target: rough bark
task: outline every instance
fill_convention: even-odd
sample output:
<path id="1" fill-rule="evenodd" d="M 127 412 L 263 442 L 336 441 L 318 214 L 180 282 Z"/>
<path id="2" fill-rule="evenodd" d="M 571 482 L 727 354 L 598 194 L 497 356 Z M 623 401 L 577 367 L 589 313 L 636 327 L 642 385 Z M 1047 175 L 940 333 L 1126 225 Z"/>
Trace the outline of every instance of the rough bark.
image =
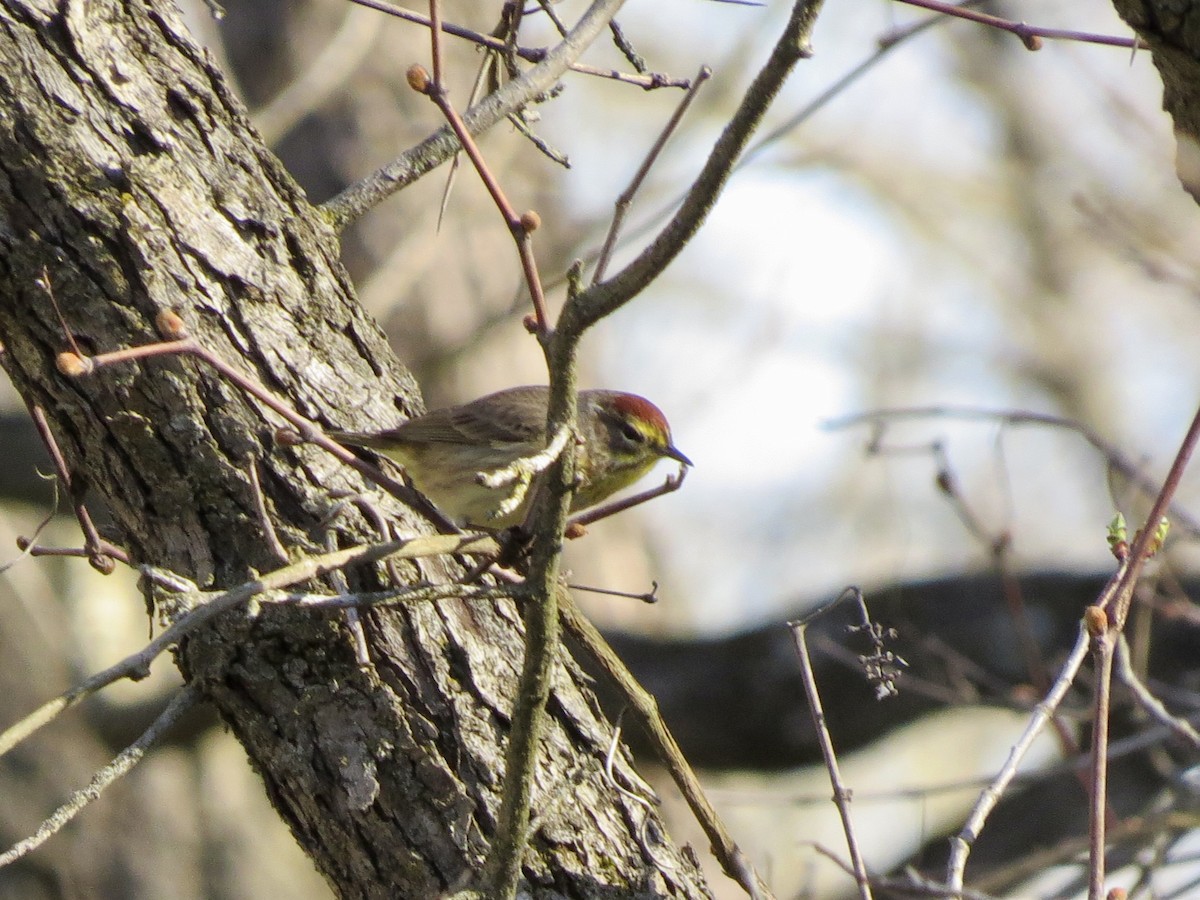
<path id="1" fill-rule="evenodd" d="M 1176 169 L 1183 187 L 1200 202 L 1200 4 L 1175 0 L 1113 0 L 1116 11 L 1150 46 L 1150 53 L 1163 81 L 1164 89 L 1163 107 L 1173 118 L 1177 141 Z"/>
<path id="2" fill-rule="evenodd" d="M 54 356 L 69 347 L 53 302 L 83 351 L 95 353 L 158 341 L 153 322 L 163 309 L 176 310 L 199 341 L 319 422 L 346 428 L 393 421 L 419 404 L 414 384 L 358 305 L 339 261 L 337 239 L 250 128 L 240 105 L 166 2 L 7 2 L 0 12 L 0 360 L 23 397 L 44 409 L 74 473 L 111 515 L 115 539 L 139 562 L 169 569 L 209 589 L 227 587 L 277 565 L 258 515 L 248 467 L 256 464 L 273 527 L 292 555 L 319 551 L 332 489 L 364 489 L 352 473 L 314 447 L 275 447 L 276 417 L 192 359 L 169 357 L 122 364 L 73 380 L 57 372 Z M 345 897 L 430 897 L 471 882 L 485 856 L 494 826 L 506 734 L 522 649 L 520 612 L 507 603 L 443 602 L 364 616 L 374 667 L 361 670 L 342 616 L 278 609 L 230 615 L 188 641 L 176 656 L 186 677 L 199 683 L 246 748 L 280 814 L 336 890 Z M 537 825 L 524 870 L 535 896 L 698 896 L 707 893 L 693 865 L 672 847 L 646 848 L 639 836 L 644 812 L 605 783 L 602 768 L 609 730 L 570 662 L 557 680 L 535 798 Z M 376 538 L 356 512 L 337 520 L 342 544 Z M 406 571 L 406 577 L 445 582 L 459 567 L 449 561 Z M 393 501 L 375 499 L 412 534 L 428 527 Z M 350 573 L 352 583 L 371 588 L 382 576 L 371 570 Z"/>

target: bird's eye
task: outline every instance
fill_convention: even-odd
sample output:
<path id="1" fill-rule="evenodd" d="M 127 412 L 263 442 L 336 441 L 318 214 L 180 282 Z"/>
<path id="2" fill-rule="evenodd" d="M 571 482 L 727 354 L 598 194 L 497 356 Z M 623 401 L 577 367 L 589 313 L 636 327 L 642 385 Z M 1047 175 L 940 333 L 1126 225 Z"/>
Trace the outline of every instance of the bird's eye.
<path id="1" fill-rule="evenodd" d="M 643 433 L 630 423 L 626 422 L 621 425 L 621 433 L 627 440 L 633 443 L 643 443 L 645 439 Z"/>

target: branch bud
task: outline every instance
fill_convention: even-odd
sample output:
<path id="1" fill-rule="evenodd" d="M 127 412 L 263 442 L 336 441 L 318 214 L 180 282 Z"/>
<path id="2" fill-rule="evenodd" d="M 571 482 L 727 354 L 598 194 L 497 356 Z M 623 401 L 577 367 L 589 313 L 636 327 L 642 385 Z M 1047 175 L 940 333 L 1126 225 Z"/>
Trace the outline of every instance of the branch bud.
<path id="1" fill-rule="evenodd" d="M 414 64 L 407 69 L 406 78 L 409 85 L 414 91 L 425 94 L 429 92 L 431 82 L 431 78 L 427 70 L 421 64 Z"/>
<path id="2" fill-rule="evenodd" d="M 285 427 L 280 427 L 274 433 L 274 440 L 277 446 L 284 447 L 294 447 L 306 443 L 304 439 L 298 432 L 291 428 Z"/>
<path id="3" fill-rule="evenodd" d="M 1101 636 L 1107 631 L 1109 623 L 1107 614 L 1103 608 L 1099 606 L 1092 605 L 1086 608 L 1084 614 L 1084 623 L 1088 633 L 1093 638 Z"/>
<path id="4" fill-rule="evenodd" d="M 187 329 L 185 323 L 178 313 L 170 309 L 163 309 L 157 315 L 155 320 L 157 329 L 163 338 L 169 340 L 178 340 L 187 336 Z"/>
<path id="5" fill-rule="evenodd" d="M 56 356 L 56 365 L 61 374 L 73 378 L 80 377 L 93 371 L 94 365 L 91 360 L 71 351 L 65 351 Z"/>
<path id="6" fill-rule="evenodd" d="M 97 551 L 89 555 L 88 560 L 93 569 L 104 575 L 111 575 L 116 567 L 116 562 L 110 555 Z"/>

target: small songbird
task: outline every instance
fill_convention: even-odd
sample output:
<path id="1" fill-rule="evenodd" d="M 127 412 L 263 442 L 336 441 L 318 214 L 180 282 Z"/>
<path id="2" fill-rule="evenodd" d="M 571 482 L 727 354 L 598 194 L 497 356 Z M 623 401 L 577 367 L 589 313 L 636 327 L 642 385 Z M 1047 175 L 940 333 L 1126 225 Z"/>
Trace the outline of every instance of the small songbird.
<path id="1" fill-rule="evenodd" d="M 545 430 L 549 389 L 544 386 L 522 386 L 500 391 L 461 405 L 433 411 L 378 433 L 328 432 L 335 441 L 378 451 L 403 466 L 416 488 L 450 517 L 461 523 L 501 529 L 523 523 L 534 494 L 520 479 L 510 479 L 498 486 L 489 486 L 490 475 L 543 452 L 547 443 Z M 691 461 L 673 445 L 669 426 L 662 412 L 648 400 L 634 394 L 604 390 L 584 390 L 578 396 L 578 428 L 581 439 L 576 458 L 577 486 L 572 499 L 572 512 L 595 505 L 644 476 L 658 460 L 668 458 L 690 467 Z"/>

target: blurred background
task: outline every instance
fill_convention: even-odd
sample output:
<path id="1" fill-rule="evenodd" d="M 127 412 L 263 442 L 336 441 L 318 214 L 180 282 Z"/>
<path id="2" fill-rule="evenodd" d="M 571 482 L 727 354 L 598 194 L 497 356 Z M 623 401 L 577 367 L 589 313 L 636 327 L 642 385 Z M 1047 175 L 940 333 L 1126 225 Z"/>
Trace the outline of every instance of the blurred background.
<path id="1" fill-rule="evenodd" d="M 1195 411 L 1200 377 L 1200 226 L 1195 203 L 1180 190 L 1173 171 L 1174 141 L 1149 55 L 1083 43 L 1049 42 L 1036 54 L 1011 35 L 899 4 L 829 4 L 815 29 L 813 58 L 801 64 L 699 237 L 646 293 L 587 336 L 585 384 L 642 392 L 666 411 L 678 445 L 697 463 L 681 491 L 593 528 L 569 550 L 573 582 L 640 593 L 659 583 L 658 604 L 582 594 L 596 622 L 636 640 L 720 640 L 782 621 L 854 584 L 872 593 L 982 573 L 1053 573 L 1070 580 L 1112 571 L 1104 530 L 1117 507 L 1133 518 L 1149 505 L 1095 445 L 1103 444 L 1154 479 L 1164 474 Z M 202 716 L 18 870 L 0 873 L 2 896 L 323 897 L 330 894 L 272 815 L 233 738 Z M 430 53 L 426 29 L 340 0 L 226 2 L 221 22 L 198 0 L 186 0 L 185 16 L 247 105 L 263 136 L 316 203 L 324 202 L 440 126 L 435 107 L 406 86 L 404 70 Z M 344 258 L 360 294 L 422 386 L 427 407 L 456 403 L 505 386 L 545 381 L 541 351 L 520 325 L 528 309 L 513 242 L 472 170 L 461 168 L 444 203 L 446 166 L 376 208 L 345 235 Z M 481 147 L 516 207 L 541 213 L 535 246 L 554 310 L 562 303 L 564 271 L 575 258 L 594 259 L 620 194 L 683 93 L 572 73 L 554 99 L 531 108 L 524 124 L 571 165 L 552 161 L 509 123 L 491 130 Z M 755 7 L 691 0 L 645 0 L 628 5 L 618 21 L 652 71 L 689 79 L 705 63 L 714 73 L 634 202 L 615 265 L 633 256 L 687 187 L 777 37 L 790 8 L 777 0 Z M 27 560 L 0 575 L 5 723 L 144 640 L 145 611 L 130 578 L 94 576 L 84 565 Z M 161 697 L 145 682 L 105 695 L 0 765 L 5 796 L 0 828 L 9 844 L 25 834 L 139 731 Z M 17 398 L 0 385 L 7 470 L 0 529 L 7 560 L 48 509 Z M 964 727 L 984 744 L 977 762 L 944 719 L 930 719 L 940 757 L 925 743 L 913 756 L 950 781 L 993 771 L 1023 717 L 976 709 Z M 774 837 L 745 838 L 786 896 L 837 896 L 795 849 L 810 839 L 813 803 L 759 803 L 801 819 L 759 826 Z M 1072 1 L 994 11 L 1049 27 L 1129 35 L 1107 4 Z M 956 822 L 922 801 L 903 830 L 912 845 L 878 857 L 886 869 Z M 451 97 L 464 108 L 483 57 L 464 41 L 448 41 Z M 445 19 L 488 34 L 496 25 L 500 4 L 447 0 Z M 1159 574 L 1187 575 L 1196 546 L 1181 516 Z M 543 14 L 527 16 L 520 43 L 540 47 L 554 36 Z M 584 59 L 595 66 L 630 70 L 610 41 L 600 41 Z M 1086 430 L 1003 420 L 995 410 L 1055 416 Z M 1178 497 L 1182 511 L 1200 509 L 1200 478 L 1187 477 Z M 568 0 L 555 8 L 570 23 L 586 5 Z M 853 417 L 882 409 L 910 414 L 864 421 Z M 149 839 L 162 844 L 168 867 L 148 856 Z M 937 602 L 969 607 L 949 586 Z M 746 785 L 721 782 L 748 807 Z M 76 543 L 69 526 L 55 525 L 58 542 Z M 1086 594 L 1066 614 L 1068 634 Z M 985 591 L 979 610 L 1003 606 Z M 966 766 L 950 778 L 947 754 Z M 169 691 L 169 663 L 157 675 Z"/>

